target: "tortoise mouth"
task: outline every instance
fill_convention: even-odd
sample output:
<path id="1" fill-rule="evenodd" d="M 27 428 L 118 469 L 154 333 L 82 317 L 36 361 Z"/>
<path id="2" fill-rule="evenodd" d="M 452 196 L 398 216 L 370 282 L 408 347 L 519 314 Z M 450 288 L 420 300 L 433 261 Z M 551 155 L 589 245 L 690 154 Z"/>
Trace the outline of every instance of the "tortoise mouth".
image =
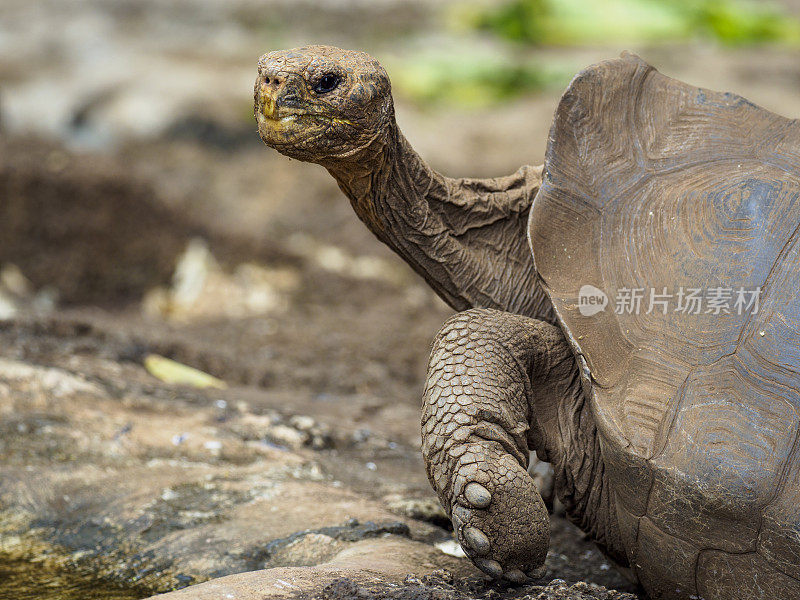
<path id="1" fill-rule="evenodd" d="M 301 116 L 307 116 L 292 113 L 265 115 L 263 111 L 259 110 L 256 115 L 260 137 L 268 144 L 281 144 L 279 145 L 302 142 L 303 137 L 302 133 L 309 133 L 312 128 L 302 122 Z"/>
<path id="2" fill-rule="evenodd" d="M 285 126 L 291 124 L 297 120 L 298 115 L 292 113 L 280 115 L 265 115 L 260 111 L 256 113 L 259 125 L 263 124 L 272 127 Z"/>
<path id="3" fill-rule="evenodd" d="M 357 129 L 356 124 L 346 119 L 313 111 L 289 109 L 265 110 L 260 106 L 255 112 L 260 136 L 266 144 L 276 148 L 290 146 L 305 146 L 313 143 L 322 138 L 333 136 L 337 127 L 344 126 L 352 131 Z"/>
<path id="4" fill-rule="evenodd" d="M 292 158 L 309 162 L 314 162 L 329 154 L 329 148 L 331 144 L 326 141 L 331 137 L 331 118 L 315 113 L 300 112 L 280 113 L 270 118 L 257 111 L 256 116 L 258 123 L 259 135 L 264 143 L 281 153 Z"/>

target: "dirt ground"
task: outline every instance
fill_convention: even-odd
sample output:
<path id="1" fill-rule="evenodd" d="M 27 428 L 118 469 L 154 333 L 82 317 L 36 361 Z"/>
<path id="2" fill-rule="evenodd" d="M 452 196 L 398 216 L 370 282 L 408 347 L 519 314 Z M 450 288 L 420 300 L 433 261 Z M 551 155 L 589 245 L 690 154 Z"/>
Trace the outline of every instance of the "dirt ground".
<path id="1" fill-rule="evenodd" d="M 82 468 L 108 466 L 143 487 L 142 475 L 97 440 L 127 440 L 124 453 L 137 465 L 173 455 L 213 464 L 254 465 L 251 450 L 230 448 L 226 439 L 259 440 L 269 447 L 292 448 L 315 463 L 325 479 L 363 500 L 426 525 L 403 534 L 428 545 L 450 540 L 449 526 L 426 481 L 419 451 L 419 401 L 429 340 L 451 312 L 417 277 L 365 233 L 322 173 L 312 173 L 294 211 L 261 221 L 276 233 L 261 239 L 224 226 L 222 211 L 188 214 L 158 191 L 149 157 L 153 147 L 127 148 L 125 161 L 75 155 L 51 143 L 25 139 L 4 141 L 0 188 L 9 201 L 0 208 L 0 221 L 9 227 L 1 258 L 25 274 L 25 284 L 14 289 L 14 273 L 6 267 L 4 292 L 18 312 L 0 328 L 0 359 L 15 362 L 0 366 L 6 385 L 2 462 L 9 471 L 36 470 L 36 476 L 8 476 L 0 487 L 12 509 L 22 496 L 10 481 L 49 481 L 44 487 L 56 486 L 53 470 L 66 466 L 78 476 Z M 548 580 L 586 581 L 622 590 L 631 589 L 578 530 L 554 516 Z M 218 151 L 191 143 L 159 143 L 158 156 L 185 160 L 200 173 L 218 169 L 221 178 L 246 171 L 251 160 L 270 164 L 284 160 L 257 146 L 223 159 Z M 225 381 L 231 388 L 211 395 L 163 385 L 143 369 L 145 357 L 154 353 L 196 367 Z M 82 523 L 66 538 L 64 524 L 93 520 L 93 509 L 80 505 L 65 515 L 45 499 L 26 514 L 47 523 L 48 539 L 79 553 L 95 539 Z M 86 406 L 80 393 L 57 404 L 29 392 L 49 377 L 39 371 L 16 378 L 21 365 L 56 371 L 100 387 Z M 519 593 L 495 589 L 475 573 L 466 578 L 411 584 L 411 592 L 451 596 Z M 289 529 L 263 525 L 262 545 L 303 530 L 336 526 L 336 516 L 297 516 Z M 200 291 L 190 300 L 180 299 L 181 284 L 173 274 L 176 264 L 195 265 Z M 266 564 L 249 559 L 215 568 L 218 576 L 263 566 L 309 564 L 292 557 Z M 215 459 L 195 446 L 222 439 L 226 451 Z M 324 592 L 331 597 L 346 597 L 341 590 L 364 583 L 346 579 Z M 169 446 L 181 434 L 194 439 L 194 448 Z M 155 578 L 143 588 L 161 591 L 175 585 Z M 106 484 L 84 482 L 82 495 L 98 493 Z M 203 260 L 191 262 L 198 239 L 205 240 Z M 112 576 L 129 583 L 129 571 L 117 565 Z M 42 294 L 58 298 L 57 308 L 40 302 Z M 165 430 L 156 442 L 146 432 L 152 426 Z M 207 570 L 185 567 L 184 572 L 208 574 Z M 306 496 L 293 501 L 308 511 Z M 194 200 L 215 207 L 207 195 Z M 311 417 L 314 426 L 298 426 Z M 213 431 L 200 424 L 211 420 Z"/>
<path id="2" fill-rule="evenodd" d="M 430 340 L 451 312 L 418 277 L 365 229 L 325 170 L 281 157 L 259 142 L 249 107 L 256 55 L 266 50 L 315 40 L 360 47 L 389 60 L 427 43 L 446 52 L 458 47 L 459 34 L 443 31 L 425 3 L 199 1 L 119 3 L 114 9 L 88 2 L 67 18 L 58 2 L 32 3 L 12 0 L 1 9 L 0 48 L 14 47 L 15 55 L 0 52 L 0 483 L 0 570 L 51 554 L 50 572 L 87 571 L 133 588 L 137 597 L 255 569 L 288 569 L 273 577 L 304 577 L 304 566 L 321 564 L 321 598 L 624 598 L 636 591 L 577 529 L 555 515 L 547 578 L 516 590 L 488 583 L 463 559 L 443 553 L 451 534 L 424 475 L 419 449 L 419 405 Z M 397 120 L 420 154 L 448 175 L 497 176 L 541 161 L 558 89 L 481 110 L 421 106 L 399 97 Z M 800 66 L 793 51 L 774 49 L 736 50 L 699 46 L 636 49 L 665 73 L 705 87 L 732 90 L 785 115 L 800 116 Z M 205 371 L 228 384 L 225 390 L 197 390 L 160 382 L 143 367 L 153 353 Z M 580 66 L 618 54 L 621 48 L 538 50 L 540 59 Z M 401 560 L 387 565 L 382 579 L 367 583 L 352 574 L 375 554 L 414 556 L 421 572 Z M 0 598 L 41 598 L 41 590 L 2 588 Z M 77 51 L 88 30 L 97 35 L 91 52 Z M 15 23 L 36 24 L 22 36 Z"/>

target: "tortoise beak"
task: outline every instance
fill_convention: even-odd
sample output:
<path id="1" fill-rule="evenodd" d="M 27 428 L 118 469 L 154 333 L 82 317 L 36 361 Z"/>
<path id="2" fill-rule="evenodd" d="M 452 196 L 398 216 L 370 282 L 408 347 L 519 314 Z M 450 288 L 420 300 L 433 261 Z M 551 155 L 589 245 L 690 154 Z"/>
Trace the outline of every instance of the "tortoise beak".
<path id="1" fill-rule="evenodd" d="M 269 84 L 260 76 L 260 83 L 257 82 L 257 112 L 266 119 L 277 120 L 277 97 L 278 91 L 277 86 Z"/>

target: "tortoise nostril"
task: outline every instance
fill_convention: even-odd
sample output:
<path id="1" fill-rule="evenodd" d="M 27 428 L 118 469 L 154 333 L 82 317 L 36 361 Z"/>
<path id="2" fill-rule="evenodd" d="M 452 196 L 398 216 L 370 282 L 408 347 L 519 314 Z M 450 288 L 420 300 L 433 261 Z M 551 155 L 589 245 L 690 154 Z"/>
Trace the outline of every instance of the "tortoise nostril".
<path id="1" fill-rule="evenodd" d="M 264 81 L 265 83 L 265 84 L 269 85 L 270 83 L 270 78 L 268 77 L 266 77 Z"/>

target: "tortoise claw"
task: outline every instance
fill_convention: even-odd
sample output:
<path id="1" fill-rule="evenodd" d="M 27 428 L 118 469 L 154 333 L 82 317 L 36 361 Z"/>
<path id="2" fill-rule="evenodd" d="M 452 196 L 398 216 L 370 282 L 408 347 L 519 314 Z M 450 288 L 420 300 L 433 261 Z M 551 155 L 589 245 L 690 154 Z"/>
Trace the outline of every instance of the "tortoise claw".
<path id="1" fill-rule="evenodd" d="M 482 558 L 476 558 L 472 561 L 479 569 L 494 579 L 500 579 L 503 575 L 503 569 L 499 562 L 495 560 Z"/>
<path id="2" fill-rule="evenodd" d="M 491 502 L 491 493 L 482 485 L 476 482 L 471 482 L 465 487 L 464 494 L 466 499 L 472 507 L 480 509 L 487 508 Z"/>
<path id="3" fill-rule="evenodd" d="M 465 526 L 461 532 L 461 536 L 466 544 L 479 556 L 483 556 L 489 553 L 490 547 L 490 543 L 488 538 L 479 528 L 472 526 Z"/>
<path id="4" fill-rule="evenodd" d="M 535 580 L 543 578 L 547 573 L 547 568 L 545 564 L 543 564 L 536 568 L 527 571 L 527 576 L 530 578 Z"/>
<path id="5" fill-rule="evenodd" d="M 514 584 L 519 585 L 526 583 L 529 579 L 529 577 L 519 569 L 512 569 L 504 572 L 503 577 L 509 581 Z"/>

